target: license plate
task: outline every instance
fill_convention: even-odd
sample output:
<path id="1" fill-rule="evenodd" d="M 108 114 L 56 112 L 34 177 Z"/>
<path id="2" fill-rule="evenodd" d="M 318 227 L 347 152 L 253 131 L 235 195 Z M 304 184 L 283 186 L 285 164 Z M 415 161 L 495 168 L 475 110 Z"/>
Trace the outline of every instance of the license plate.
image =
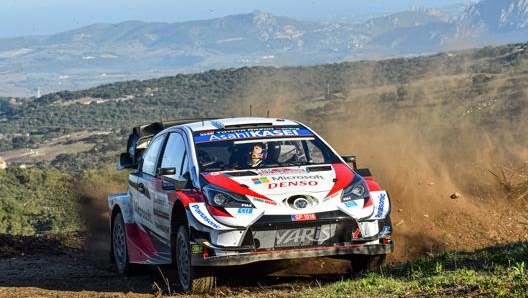
<path id="1" fill-rule="evenodd" d="M 301 214 L 291 215 L 291 220 L 294 221 L 303 221 L 316 220 L 316 214 L 312 213 L 308 214 Z"/>

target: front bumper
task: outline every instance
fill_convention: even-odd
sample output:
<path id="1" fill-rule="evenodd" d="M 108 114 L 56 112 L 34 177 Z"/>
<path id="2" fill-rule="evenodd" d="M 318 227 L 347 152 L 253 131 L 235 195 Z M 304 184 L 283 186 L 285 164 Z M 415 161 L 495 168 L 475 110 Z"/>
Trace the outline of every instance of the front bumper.
<path id="1" fill-rule="evenodd" d="M 317 213 L 317 221 L 292 221 L 292 217 L 288 215 L 275 215 L 263 216 L 246 230 L 197 232 L 192 230 L 193 251 L 192 256 L 192 266 L 220 266 L 241 265 L 263 261 L 304 258 L 317 257 L 340 257 L 357 254 L 370 255 L 381 255 L 391 253 L 393 249 L 393 243 L 391 239 L 392 226 L 389 217 L 382 219 L 359 222 L 340 211 L 330 211 L 332 212 Z"/>

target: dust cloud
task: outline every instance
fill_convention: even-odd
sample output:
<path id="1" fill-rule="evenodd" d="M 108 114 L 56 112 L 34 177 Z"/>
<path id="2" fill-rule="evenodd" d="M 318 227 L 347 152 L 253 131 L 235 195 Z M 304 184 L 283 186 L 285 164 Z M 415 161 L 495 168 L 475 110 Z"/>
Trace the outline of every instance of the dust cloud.
<path id="1" fill-rule="evenodd" d="M 432 114 L 423 121 L 415 117 L 403 118 L 385 123 L 379 119 L 394 119 L 394 110 L 381 112 L 377 106 L 363 106 L 361 110 L 368 112 L 348 118 L 327 119 L 322 134 L 340 154 L 356 154 L 360 168 L 369 167 L 378 183 L 389 192 L 392 203 L 392 219 L 394 230 L 395 252 L 391 257 L 395 262 L 412 260 L 429 253 L 435 253 L 447 250 L 471 249 L 506 239 L 501 233 L 507 233 L 512 241 L 518 240 L 515 230 L 507 231 L 497 228 L 497 222 L 501 221 L 512 203 L 504 197 L 504 192 L 493 173 L 506 164 L 523 162 L 528 156 L 514 141 L 506 142 L 509 129 L 504 127 L 499 136 L 479 127 L 465 123 L 442 123 L 443 119 Z"/>
<path id="2" fill-rule="evenodd" d="M 126 176 L 122 173 L 118 174 L 117 177 L 108 177 L 93 175 L 89 173 L 81 173 L 79 178 L 79 183 L 76 190 L 78 198 L 79 206 L 78 210 L 85 233 L 84 249 L 88 257 L 97 264 L 109 264 L 110 238 L 110 213 L 107 200 L 108 194 L 113 193 L 126 192 Z"/>

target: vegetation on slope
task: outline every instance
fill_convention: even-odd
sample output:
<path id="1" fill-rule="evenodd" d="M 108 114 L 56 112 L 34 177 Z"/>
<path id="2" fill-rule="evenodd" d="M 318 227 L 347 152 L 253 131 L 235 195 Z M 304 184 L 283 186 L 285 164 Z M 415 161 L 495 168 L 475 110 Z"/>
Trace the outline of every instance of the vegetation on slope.
<path id="1" fill-rule="evenodd" d="M 118 189 L 115 185 L 122 185 L 126 178 L 126 173 L 120 173 L 108 168 L 78 173 L 64 172 L 52 167 L 23 169 L 16 167 L 9 167 L 5 170 L 0 170 L 0 211 L 0 234 L 23 235 L 37 235 L 86 231 L 89 227 L 87 221 L 96 219 L 93 215 L 94 209 L 98 212 L 101 208 L 93 208 L 92 203 L 107 204 L 103 200 L 107 192 Z"/>
<path id="2" fill-rule="evenodd" d="M 356 100 L 356 105 L 362 101 L 378 101 L 391 109 L 400 108 L 401 102 L 408 102 L 407 97 L 412 96 L 419 102 L 421 95 L 428 95 L 428 90 L 418 90 L 418 94 L 412 94 L 409 84 L 425 79 L 446 76 L 454 78 L 460 76 L 465 84 L 460 92 L 452 93 L 445 89 L 442 95 L 444 101 L 472 101 L 486 92 L 498 75 L 511 73 L 524 74 L 527 57 L 524 44 L 448 53 L 425 57 L 405 58 L 377 61 L 365 61 L 304 67 L 245 67 L 237 69 L 215 70 L 199 73 L 141 81 L 125 81 L 80 91 L 65 91 L 45 95 L 40 98 L 16 99 L 0 98 L 0 133 L 8 142 L 0 142 L 0 151 L 37 146 L 44 141 L 75 131 L 99 131 L 118 132 L 138 124 L 170 119 L 196 117 L 219 117 L 248 114 L 251 104 L 256 114 L 265 115 L 267 110 L 277 110 L 276 104 L 298 102 L 300 110 L 291 116 L 309 120 L 325 111 L 311 106 L 320 98 L 327 100 L 327 105 L 338 105 L 340 101 L 332 100 L 338 95 L 360 89 L 374 91 Z M 510 81 L 502 83 L 503 90 L 498 90 L 504 97 L 498 98 L 512 117 L 523 114 L 523 103 L 526 97 L 522 88 L 523 82 L 512 75 Z M 386 89 L 381 94 L 376 89 Z M 480 119 L 483 124 L 487 119 Z"/>

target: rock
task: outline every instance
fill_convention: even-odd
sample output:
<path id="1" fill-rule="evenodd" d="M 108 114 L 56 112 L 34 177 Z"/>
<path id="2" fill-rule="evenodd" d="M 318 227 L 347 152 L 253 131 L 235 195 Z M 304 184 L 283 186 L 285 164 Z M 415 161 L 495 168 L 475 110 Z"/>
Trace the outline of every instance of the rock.
<path id="1" fill-rule="evenodd" d="M 457 199 L 461 197 L 461 194 L 457 192 L 456 192 L 451 195 L 450 196 L 451 199 Z"/>
<path id="2" fill-rule="evenodd" d="M 401 220 L 397 222 L 394 226 L 396 227 L 401 226 L 404 222 L 404 220 Z"/>

